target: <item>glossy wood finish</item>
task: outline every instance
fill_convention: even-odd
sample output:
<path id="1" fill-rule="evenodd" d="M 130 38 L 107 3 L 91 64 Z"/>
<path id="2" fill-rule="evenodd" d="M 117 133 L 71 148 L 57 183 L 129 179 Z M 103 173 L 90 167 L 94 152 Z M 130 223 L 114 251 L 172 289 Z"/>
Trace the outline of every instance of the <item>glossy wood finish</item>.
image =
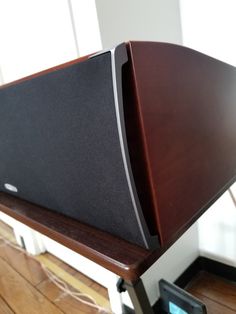
<path id="1" fill-rule="evenodd" d="M 220 313 L 218 314 L 236 313 L 236 286 L 234 282 L 230 282 L 219 277 L 206 272 L 202 272 L 187 286 L 187 291 L 199 299 L 204 302 L 207 307 L 207 314 L 213 314 Z"/>
<path id="2" fill-rule="evenodd" d="M 204 296 L 197 293 L 194 293 L 195 297 L 196 297 L 199 299 L 206 305 L 207 309 L 207 314 L 235 314 L 236 312 L 228 307 L 226 306 L 228 305 L 222 305 L 222 304 L 212 300 Z"/>
<path id="3" fill-rule="evenodd" d="M 145 268 L 143 264 L 150 255 L 150 251 L 129 243 L 123 240 L 87 225 L 83 224 L 76 220 L 43 208 L 29 203 L 4 193 L 0 193 L 0 210 L 43 234 L 44 234 L 71 249 L 76 252 L 77 252 L 117 274 L 127 280 L 135 281 Z"/>
<path id="4" fill-rule="evenodd" d="M 159 232 L 162 246 L 176 238 L 181 231 L 197 219 L 222 192 L 235 180 L 236 170 L 236 71 L 234 67 L 187 48 L 165 43 L 129 42 L 128 47 L 132 66 L 134 87 L 133 91 L 138 111 L 138 117 L 135 111 L 133 116 L 138 122 L 141 132 L 143 152 L 145 158 L 144 163 L 148 177 L 152 198 L 152 204 L 156 219 L 156 227 Z M 130 145 L 136 146 L 134 138 Z"/>
<path id="5" fill-rule="evenodd" d="M 1 211 L 41 233 L 97 263 L 121 277 L 128 282 L 135 283 L 144 272 L 175 242 L 174 238 L 171 242 L 159 249 L 151 251 L 130 243 L 119 238 L 82 223 L 76 220 L 71 218 L 38 206 L 7 194 L 0 192 L 0 211 Z"/>

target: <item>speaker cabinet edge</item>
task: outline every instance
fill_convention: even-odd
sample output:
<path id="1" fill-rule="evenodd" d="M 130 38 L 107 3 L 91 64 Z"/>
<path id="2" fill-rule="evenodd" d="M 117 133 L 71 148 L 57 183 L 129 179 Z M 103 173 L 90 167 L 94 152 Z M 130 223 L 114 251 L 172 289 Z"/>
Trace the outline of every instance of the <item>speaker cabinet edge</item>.
<path id="1" fill-rule="evenodd" d="M 110 50 L 111 56 L 112 76 L 113 84 L 114 100 L 116 113 L 118 133 L 119 133 L 120 146 L 126 177 L 129 189 L 130 196 L 132 201 L 133 207 L 139 228 L 146 248 L 156 248 L 160 246 L 159 242 L 158 235 L 151 235 L 145 220 L 139 199 L 132 171 L 127 141 L 124 114 L 124 110 L 122 84 L 122 67 L 125 63 L 129 61 L 127 51 L 126 45 L 127 44 L 123 43 L 119 45 Z"/>

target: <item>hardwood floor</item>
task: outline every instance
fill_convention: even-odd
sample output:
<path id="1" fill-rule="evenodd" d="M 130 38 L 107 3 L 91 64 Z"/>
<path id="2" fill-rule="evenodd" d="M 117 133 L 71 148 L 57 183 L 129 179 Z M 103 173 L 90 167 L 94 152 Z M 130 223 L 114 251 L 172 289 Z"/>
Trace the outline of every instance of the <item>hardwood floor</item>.
<path id="1" fill-rule="evenodd" d="M 0 239 L 0 314 L 63 314 L 93 314 L 98 313 L 98 310 L 83 304 L 62 291 L 53 283 L 49 279 L 38 262 L 30 257 L 6 244 Z M 213 275 L 206 272 L 200 272 L 188 286 L 187 290 L 199 299 L 202 300 L 207 307 L 208 314 L 236 314 L 236 284 Z M 72 291 L 84 291 L 93 296 L 100 305 L 109 308 L 108 294 L 106 289 L 74 269 L 49 253 L 41 254 L 38 259 L 60 278 L 67 283 Z M 0 221 L 0 235 L 14 243 L 16 243 L 11 229 Z"/>
<path id="2" fill-rule="evenodd" d="M 63 314 L 91 314 L 98 313 L 98 310 L 93 308 L 78 301 L 58 288 L 54 283 L 52 283 L 38 262 L 30 257 L 6 244 L 0 239 L 0 314 L 10 314 L 14 313 L 19 314 Z M 38 259 L 45 265 L 55 274 L 61 279 L 65 279 L 65 281 L 72 291 L 78 292 L 79 287 L 81 292 L 90 294 L 96 300 L 98 304 L 109 308 L 108 294 L 106 289 L 53 256 L 47 253 L 41 255 Z M 0 235 L 11 241 L 15 241 L 11 228 L 0 222 Z"/>
<path id="3" fill-rule="evenodd" d="M 232 314 L 236 313 L 236 283 L 231 282 L 219 277 L 206 272 L 201 272 L 196 277 L 188 286 L 186 290 L 199 299 L 206 305 L 208 314 Z"/>

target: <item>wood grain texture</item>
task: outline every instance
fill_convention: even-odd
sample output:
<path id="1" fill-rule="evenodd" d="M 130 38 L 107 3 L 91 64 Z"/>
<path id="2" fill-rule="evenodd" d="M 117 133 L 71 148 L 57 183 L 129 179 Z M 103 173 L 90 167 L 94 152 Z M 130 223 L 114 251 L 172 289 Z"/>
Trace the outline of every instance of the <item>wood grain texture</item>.
<path id="1" fill-rule="evenodd" d="M 2 237 L 8 240 L 12 243 L 16 244 L 17 243 L 14 235 L 13 230 L 10 226 L 8 226 L 1 221 L 0 222 L 0 237 Z"/>
<path id="2" fill-rule="evenodd" d="M 35 286 L 47 278 L 39 263 L 31 258 L 26 256 L 24 253 L 18 251 L 11 247 L 7 245 L 3 245 L 1 248 L 0 253 L 0 257 L 10 266 L 16 271 L 21 274 L 24 278 L 34 286 Z"/>
<path id="3" fill-rule="evenodd" d="M 14 314 L 14 313 L 5 301 L 0 297 L 0 313 L 3 314 Z"/>
<path id="4" fill-rule="evenodd" d="M 48 279 L 46 279 L 37 286 L 37 289 L 59 307 L 63 310 L 64 313 L 75 313 L 79 310 L 81 314 L 86 313 L 97 313 L 97 310 L 88 306 L 84 305 L 80 302 L 65 294 Z M 46 258 L 50 260 L 61 268 L 69 274 L 73 275 L 73 279 L 74 278 L 92 289 L 107 300 L 106 308 L 110 308 L 107 306 L 109 298 L 108 293 L 106 289 L 95 282 L 81 273 L 77 271 L 63 262 L 58 263 L 60 260 L 47 253 L 43 254 Z M 72 292 L 73 291 L 77 292 L 79 291 L 75 289 L 69 285 Z M 94 295 L 89 294 L 94 297 Z"/>
<path id="5" fill-rule="evenodd" d="M 108 299 L 104 297 L 99 293 L 97 293 L 94 289 L 90 288 L 87 284 L 85 284 L 76 278 L 72 275 L 68 273 L 60 267 L 52 262 L 46 258 L 42 255 L 37 256 L 36 259 L 45 266 L 46 266 L 47 269 L 53 273 L 60 279 L 64 282 L 68 284 L 75 289 L 80 292 L 90 296 L 95 300 L 96 300 L 97 304 L 103 307 L 108 307 L 109 303 Z"/>
<path id="6" fill-rule="evenodd" d="M 22 262 L 18 256 L 23 254 L 16 249 L 9 246 L 11 245 L 1 242 L 0 258 L 6 259 L 8 265 L 28 282 L 32 286 L 39 291 L 47 299 L 48 299 L 58 307 L 62 312 L 67 314 L 76 313 L 97 313 L 97 310 L 74 299 L 70 296 L 66 294 L 53 283 L 47 277 L 37 283 L 27 275 L 30 274 L 36 273 L 35 277 L 37 278 L 39 274 L 44 273 L 41 266 L 36 261 L 37 269 L 35 266 L 35 261 L 30 257 L 25 256 L 27 259 L 27 264 Z M 103 305 L 109 308 L 109 299 L 107 289 L 101 286 L 52 255 L 48 253 L 42 254 L 43 258 L 44 266 L 51 266 L 47 263 L 54 267 L 49 267 L 49 270 L 53 271 L 59 279 L 61 278 L 62 273 L 72 275 L 73 280 L 72 285 L 76 280 L 78 283 L 78 287 L 80 287 L 80 282 L 87 286 L 91 291 L 86 290 L 90 295 L 92 297 L 99 303 L 97 296 L 104 299 Z M 15 313 L 10 308 L 3 298 L 1 298 L 1 290 L 0 292 L 0 313 L 7 314 Z M 9 239 L 9 235 L 13 236 L 13 230 L 3 223 L 0 223 L 0 234 L 4 231 Z M 83 292 L 73 288 L 70 284 L 71 280 L 64 281 L 70 288 L 71 291 L 78 292 Z M 19 265 L 16 266 L 15 261 L 19 261 Z M 27 298 L 23 301 L 27 304 Z"/>
<path id="7" fill-rule="evenodd" d="M 52 314 L 62 314 L 63 312 L 44 297 L 32 286 L 21 276 L 14 270 L 4 261 L 0 258 L 0 294 L 9 305 L 12 309 L 12 310 L 18 314 L 26 314 L 24 313 L 39 314 L 45 313 Z"/>
<path id="8" fill-rule="evenodd" d="M 188 291 L 194 295 L 197 294 L 216 302 L 236 312 L 236 283 L 232 283 L 214 275 L 204 272 L 202 272 L 196 277 L 192 283 L 188 288 Z"/>
<path id="9" fill-rule="evenodd" d="M 207 310 L 207 314 L 235 314 L 236 312 L 236 311 L 233 310 L 229 308 L 225 305 L 223 305 L 202 295 L 197 293 L 193 293 L 195 297 L 196 297 L 203 302 L 206 306 Z"/>
<path id="10" fill-rule="evenodd" d="M 142 146 L 144 151 L 146 170 L 148 176 L 155 216 L 156 227 L 158 231 L 163 245 L 175 238 L 192 223 L 235 181 L 236 173 L 236 134 L 235 130 L 236 120 L 236 69 L 232 66 L 190 49 L 172 44 L 148 42 L 130 42 L 128 46 L 133 73 L 135 106 L 139 109 L 134 114 L 141 130 Z M 135 146 L 136 142 L 134 136 L 129 144 Z"/>

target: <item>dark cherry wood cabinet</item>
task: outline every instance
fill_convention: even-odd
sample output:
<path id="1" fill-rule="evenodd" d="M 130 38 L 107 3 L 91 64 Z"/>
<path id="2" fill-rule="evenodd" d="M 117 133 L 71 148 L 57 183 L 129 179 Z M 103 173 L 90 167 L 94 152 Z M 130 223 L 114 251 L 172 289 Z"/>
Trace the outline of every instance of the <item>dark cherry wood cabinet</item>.
<path id="1" fill-rule="evenodd" d="M 192 222 L 196 220 L 210 204 L 216 200 L 223 191 L 235 181 L 236 169 L 236 68 L 193 50 L 172 44 L 148 42 L 131 42 L 126 45 L 129 52 L 129 61 L 125 74 L 129 79 L 129 88 L 125 88 L 124 99 L 128 99 L 124 107 L 126 114 L 126 124 L 132 164 L 136 180 L 139 184 L 140 195 L 144 195 L 143 210 L 147 212 L 147 220 L 151 215 L 153 224 L 152 228 L 158 230 L 162 245 L 167 244 Z M 134 123 L 139 131 L 140 137 L 134 135 Z M 146 179 L 140 171 L 141 167 Z"/>

